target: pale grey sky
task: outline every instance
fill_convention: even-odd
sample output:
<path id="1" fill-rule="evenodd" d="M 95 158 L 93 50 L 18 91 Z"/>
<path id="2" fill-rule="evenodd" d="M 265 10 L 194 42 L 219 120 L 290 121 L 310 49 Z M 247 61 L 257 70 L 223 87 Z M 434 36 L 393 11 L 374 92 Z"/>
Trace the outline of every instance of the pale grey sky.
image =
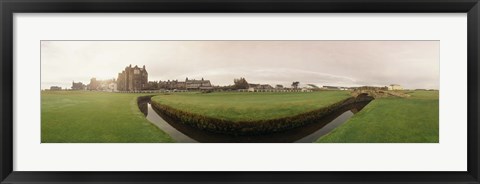
<path id="1" fill-rule="evenodd" d="M 187 77 L 191 79 L 198 79 L 203 78 L 211 80 L 213 85 L 226 85 L 233 84 L 233 78 L 245 77 L 249 83 L 281 84 L 289 87 L 294 80 L 304 84 L 347 86 L 355 86 L 368 85 L 383 86 L 391 84 L 398 84 L 411 89 L 420 88 L 439 89 L 439 41 L 41 41 L 41 75 L 42 89 L 55 85 L 70 89 L 72 81 L 80 81 L 88 85 L 90 78 L 105 79 L 115 78 L 129 64 L 141 66 L 145 65 L 149 75 L 149 80 L 183 80 Z"/>

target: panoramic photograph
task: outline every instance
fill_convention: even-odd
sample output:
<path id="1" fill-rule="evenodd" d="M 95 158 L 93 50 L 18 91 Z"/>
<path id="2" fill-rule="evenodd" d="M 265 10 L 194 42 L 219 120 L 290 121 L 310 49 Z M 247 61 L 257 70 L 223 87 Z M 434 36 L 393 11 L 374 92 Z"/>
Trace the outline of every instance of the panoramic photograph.
<path id="1" fill-rule="evenodd" d="M 210 41 L 45 41 L 40 42 L 41 57 L 41 143 L 439 143 L 439 57 L 440 41 L 400 41 L 360 40 L 328 41 L 324 40 Z"/>

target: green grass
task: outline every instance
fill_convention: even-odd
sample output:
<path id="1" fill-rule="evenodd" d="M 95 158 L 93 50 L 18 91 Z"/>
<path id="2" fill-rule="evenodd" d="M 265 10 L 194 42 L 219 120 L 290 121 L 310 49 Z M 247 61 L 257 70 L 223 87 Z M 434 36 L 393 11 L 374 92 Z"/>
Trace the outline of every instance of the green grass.
<path id="1" fill-rule="evenodd" d="M 132 143 L 167 142 L 174 142 L 168 135 L 147 120 L 140 111 L 137 106 L 136 99 L 141 94 L 126 94 L 102 92 L 72 91 L 41 91 L 41 139 L 42 143 Z"/>
<path id="2" fill-rule="evenodd" d="M 320 138 L 317 142 L 328 143 L 420 143 L 439 143 L 439 102 L 438 91 L 415 91 L 410 93 L 411 97 L 405 98 L 382 98 L 376 99 L 369 104 L 357 114 L 342 125 L 338 127 L 328 134 Z"/>
<path id="3" fill-rule="evenodd" d="M 349 92 L 345 91 L 324 91 L 320 92 L 274 93 L 249 92 L 237 93 L 238 92 L 218 93 L 177 93 L 169 95 L 159 95 L 151 99 L 161 104 L 169 106 L 176 109 L 192 113 L 225 120 L 234 121 L 246 121 L 265 120 L 292 116 L 325 107 L 350 97 Z"/>

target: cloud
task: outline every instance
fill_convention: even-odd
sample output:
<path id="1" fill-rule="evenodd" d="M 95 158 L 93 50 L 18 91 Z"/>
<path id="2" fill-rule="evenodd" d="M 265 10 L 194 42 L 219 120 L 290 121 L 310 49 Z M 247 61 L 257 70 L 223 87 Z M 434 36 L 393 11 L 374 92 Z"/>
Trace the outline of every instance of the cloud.
<path id="1" fill-rule="evenodd" d="M 393 83 L 397 83 L 409 88 L 439 88 L 439 41 L 434 41 L 42 41 L 42 88 L 47 88 L 51 85 L 57 84 L 67 88 L 73 80 L 87 83 L 92 76 L 101 79 L 115 78 L 127 65 L 146 65 L 150 80 L 183 80 L 187 78 L 203 78 L 211 80 L 214 85 L 226 85 L 233 84 L 233 78 L 245 77 L 250 83 L 260 83 L 289 85 L 294 81 L 298 81 L 302 84 L 355 86 L 366 85 L 387 85 Z"/>

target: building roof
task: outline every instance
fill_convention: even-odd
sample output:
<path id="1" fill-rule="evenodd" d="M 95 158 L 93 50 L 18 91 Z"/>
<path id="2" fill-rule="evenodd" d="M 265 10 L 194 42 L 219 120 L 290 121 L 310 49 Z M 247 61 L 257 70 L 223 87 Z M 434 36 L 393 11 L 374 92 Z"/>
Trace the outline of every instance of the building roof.
<path id="1" fill-rule="evenodd" d="M 189 80 L 191 79 L 186 79 L 185 83 L 186 82 L 198 82 L 196 83 L 203 82 L 210 82 L 210 80 L 199 80 L 193 79 Z"/>

